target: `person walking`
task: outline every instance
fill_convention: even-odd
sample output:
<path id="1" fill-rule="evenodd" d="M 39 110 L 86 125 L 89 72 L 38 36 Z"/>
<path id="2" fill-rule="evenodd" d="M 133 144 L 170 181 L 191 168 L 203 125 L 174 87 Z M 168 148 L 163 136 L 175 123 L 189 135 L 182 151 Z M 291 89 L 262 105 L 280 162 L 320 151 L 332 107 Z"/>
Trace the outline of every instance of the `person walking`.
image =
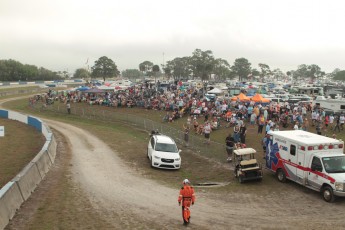
<path id="1" fill-rule="evenodd" d="M 192 205 L 194 205 L 196 199 L 195 196 L 195 192 L 193 187 L 191 185 L 190 187 L 190 182 L 188 179 L 184 179 L 183 182 L 183 186 L 180 190 L 178 200 L 179 205 L 180 207 L 182 202 L 182 215 L 184 223 L 184 225 L 187 225 L 190 221 L 191 215 L 190 217 L 190 212 L 189 207 Z"/>

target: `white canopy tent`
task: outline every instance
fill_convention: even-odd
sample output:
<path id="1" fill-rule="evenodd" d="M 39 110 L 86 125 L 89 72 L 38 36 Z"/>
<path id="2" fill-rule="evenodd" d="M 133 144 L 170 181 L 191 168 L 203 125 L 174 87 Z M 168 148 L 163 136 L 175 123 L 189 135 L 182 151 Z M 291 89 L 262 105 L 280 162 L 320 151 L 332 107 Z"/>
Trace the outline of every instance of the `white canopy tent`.
<path id="1" fill-rule="evenodd" d="M 210 94 L 214 94 L 218 95 L 224 93 L 224 91 L 218 88 L 214 88 L 211 90 L 206 92 Z"/>

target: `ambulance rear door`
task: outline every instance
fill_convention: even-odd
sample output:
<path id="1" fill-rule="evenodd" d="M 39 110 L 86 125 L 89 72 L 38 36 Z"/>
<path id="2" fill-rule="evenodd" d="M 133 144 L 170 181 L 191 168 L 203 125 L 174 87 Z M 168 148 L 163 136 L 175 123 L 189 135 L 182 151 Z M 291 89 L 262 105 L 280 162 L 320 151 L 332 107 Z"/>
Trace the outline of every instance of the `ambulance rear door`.
<path id="1" fill-rule="evenodd" d="M 287 157 L 288 165 L 288 169 L 289 176 L 291 180 L 296 181 L 297 179 L 297 168 L 298 164 L 297 163 L 298 159 L 297 150 L 298 145 L 294 143 L 290 142 L 289 141 L 288 150 L 288 159 Z"/>
<path id="2" fill-rule="evenodd" d="M 296 167 L 297 175 L 297 182 L 302 183 L 300 184 L 304 184 L 306 183 L 306 179 L 305 162 L 305 151 L 304 151 L 299 148 L 297 151 L 297 163 Z"/>

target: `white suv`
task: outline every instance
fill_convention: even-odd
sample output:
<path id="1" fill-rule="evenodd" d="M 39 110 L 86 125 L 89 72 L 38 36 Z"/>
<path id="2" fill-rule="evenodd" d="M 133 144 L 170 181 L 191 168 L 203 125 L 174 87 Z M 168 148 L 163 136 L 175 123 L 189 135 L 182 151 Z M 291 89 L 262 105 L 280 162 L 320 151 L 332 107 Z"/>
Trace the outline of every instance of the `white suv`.
<path id="1" fill-rule="evenodd" d="M 150 159 L 152 168 L 153 167 L 169 169 L 179 169 L 181 165 L 181 159 L 180 154 L 181 150 L 179 150 L 175 143 L 173 139 L 167 136 L 157 133 L 153 133 L 148 144 L 147 153 L 147 157 Z"/>

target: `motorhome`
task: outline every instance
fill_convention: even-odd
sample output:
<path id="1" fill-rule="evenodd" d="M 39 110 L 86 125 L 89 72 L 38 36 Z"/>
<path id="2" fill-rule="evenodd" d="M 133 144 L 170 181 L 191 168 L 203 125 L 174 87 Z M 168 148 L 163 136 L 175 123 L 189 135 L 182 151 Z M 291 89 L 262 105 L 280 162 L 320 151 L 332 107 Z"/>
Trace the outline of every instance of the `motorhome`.
<path id="1" fill-rule="evenodd" d="M 326 98 L 323 96 L 319 96 L 313 101 L 313 105 L 315 105 L 319 107 L 324 109 L 326 111 L 334 113 L 341 113 L 345 112 L 345 99 L 343 98 L 334 99 L 330 98 Z"/>
<path id="2" fill-rule="evenodd" d="M 317 87 L 306 85 L 308 86 L 301 86 L 293 87 L 293 91 L 294 90 L 297 92 L 295 93 L 301 94 L 313 96 L 323 96 L 324 94 L 324 92 L 323 87 Z"/>
<path id="3" fill-rule="evenodd" d="M 105 86 L 112 87 L 116 90 L 124 90 L 135 85 L 132 81 L 126 79 L 122 79 L 122 80 L 109 81 L 104 84 Z"/>

